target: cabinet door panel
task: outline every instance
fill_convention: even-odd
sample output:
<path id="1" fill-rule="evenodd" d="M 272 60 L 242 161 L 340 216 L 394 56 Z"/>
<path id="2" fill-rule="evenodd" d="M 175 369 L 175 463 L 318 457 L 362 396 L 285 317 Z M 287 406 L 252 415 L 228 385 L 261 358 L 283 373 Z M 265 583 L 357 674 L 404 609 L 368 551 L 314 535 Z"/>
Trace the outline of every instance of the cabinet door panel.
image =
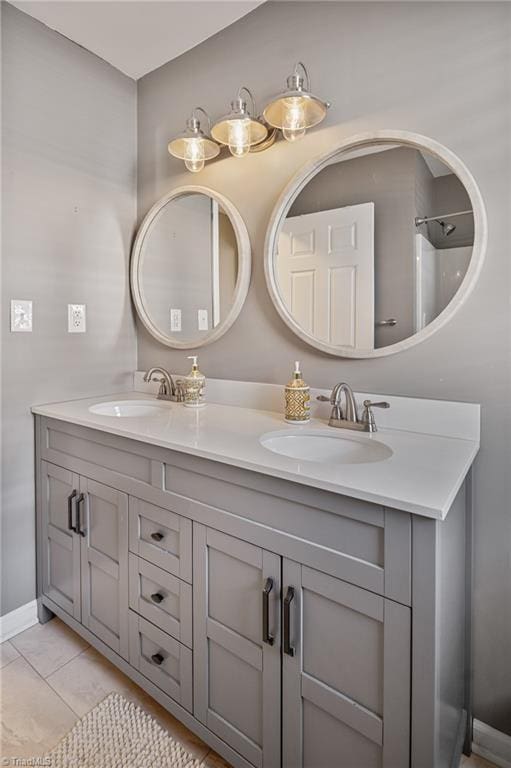
<path id="1" fill-rule="evenodd" d="M 280 577 L 280 558 L 274 554 L 199 524 L 194 524 L 194 711 L 196 717 L 258 768 L 277 768 L 280 764 L 280 675 L 281 671 L 279 617 Z M 272 579 L 272 588 L 269 594 L 269 634 L 274 637 L 273 645 L 262 641 L 263 587 L 268 579 Z"/>
<path id="2" fill-rule="evenodd" d="M 111 648 L 125 658 L 128 659 L 128 498 L 126 494 L 86 478 L 80 477 L 80 491 L 86 497 L 82 506 L 81 527 L 83 533 L 81 555 L 82 590 L 82 623 Z"/>
<path id="3" fill-rule="evenodd" d="M 68 500 L 73 491 L 77 494 L 79 487 L 79 477 L 70 471 L 43 461 L 41 465 L 42 491 L 42 520 L 43 540 L 40 545 L 42 561 L 43 592 L 62 608 L 79 621 L 81 617 L 80 592 L 80 538 L 69 526 L 75 524 L 75 505 L 73 499 L 71 511 L 72 516 L 70 521 Z"/>
<path id="4" fill-rule="evenodd" d="M 289 585 L 295 588 L 295 595 L 291 604 L 290 637 L 295 656 L 283 655 L 283 763 L 286 768 L 372 768 L 406 768 L 409 764 L 410 627 L 410 609 L 355 586 L 285 559 L 283 571 L 284 596 Z"/>

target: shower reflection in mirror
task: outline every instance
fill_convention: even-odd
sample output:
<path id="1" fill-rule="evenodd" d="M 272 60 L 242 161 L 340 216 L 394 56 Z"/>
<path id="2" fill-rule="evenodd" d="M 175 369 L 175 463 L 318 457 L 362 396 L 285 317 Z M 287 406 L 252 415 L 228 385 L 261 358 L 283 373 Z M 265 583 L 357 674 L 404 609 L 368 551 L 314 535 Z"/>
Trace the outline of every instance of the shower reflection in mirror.
<path id="1" fill-rule="evenodd" d="M 368 350 L 388 346 L 414 335 L 441 313 L 459 288 L 467 270 L 474 240 L 474 223 L 470 200 L 463 184 L 447 165 L 428 151 L 406 145 L 377 143 L 340 153 L 311 178 L 292 200 L 278 233 L 274 263 L 275 280 L 282 302 L 294 320 L 308 335 L 331 346 Z"/>

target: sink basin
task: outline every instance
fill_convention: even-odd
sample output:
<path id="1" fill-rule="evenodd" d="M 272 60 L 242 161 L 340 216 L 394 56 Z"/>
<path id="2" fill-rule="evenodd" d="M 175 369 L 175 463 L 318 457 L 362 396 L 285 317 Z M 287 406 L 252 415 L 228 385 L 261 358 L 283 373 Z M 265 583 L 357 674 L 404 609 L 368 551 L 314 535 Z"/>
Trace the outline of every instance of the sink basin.
<path id="1" fill-rule="evenodd" d="M 379 441 L 369 437 L 346 433 L 337 434 L 332 427 L 332 434 L 321 431 L 292 432 L 288 431 L 280 431 L 267 433 L 260 438 L 261 444 L 268 450 L 297 460 L 328 464 L 352 464 L 378 462 L 389 458 L 394 453 L 388 446 Z"/>
<path id="2" fill-rule="evenodd" d="M 100 403 L 89 407 L 90 412 L 97 415 L 120 418 L 156 416 L 161 415 L 164 409 L 169 406 L 155 401 L 137 400 L 124 400 L 124 401 Z"/>

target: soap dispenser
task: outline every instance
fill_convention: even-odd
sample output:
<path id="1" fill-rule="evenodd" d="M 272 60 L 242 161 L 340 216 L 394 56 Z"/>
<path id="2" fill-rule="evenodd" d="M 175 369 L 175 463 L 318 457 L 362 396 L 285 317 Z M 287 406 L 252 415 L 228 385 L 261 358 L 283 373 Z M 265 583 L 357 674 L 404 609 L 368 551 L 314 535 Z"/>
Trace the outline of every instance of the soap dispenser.
<path id="1" fill-rule="evenodd" d="M 308 423 L 310 419 L 310 388 L 302 378 L 299 361 L 295 361 L 295 369 L 292 380 L 285 386 L 285 421 L 294 424 L 301 424 Z"/>
<path id="2" fill-rule="evenodd" d="M 184 398 L 184 403 L 185 407 L 199 408 L 205 405 L 204 399 L 205 377 L 198 369 L 198 356 L 188 356 L 188 359 L 193 359 L 192 368 L 189 374 L 182 379 L 182 383 Z"/>

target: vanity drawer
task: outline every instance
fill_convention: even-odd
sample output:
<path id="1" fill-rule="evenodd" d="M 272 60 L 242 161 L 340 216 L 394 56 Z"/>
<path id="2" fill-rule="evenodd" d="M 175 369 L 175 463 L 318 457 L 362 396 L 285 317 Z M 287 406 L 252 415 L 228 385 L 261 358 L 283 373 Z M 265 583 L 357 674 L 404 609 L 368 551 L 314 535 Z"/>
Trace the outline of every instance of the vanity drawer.
<path id="1" fill-rule="evenodd" d="M 134 497 L 129 497 L 129 548 L 131 552 L 140 556 L 151 563 L 188 582 L 192 583 L 192 524 L 190 520 L 160 507 Z"/>
<path id="2" fill-rule="evenodd" d="M 132 553 L 129 553 L 129 604 L 130 608 L 188 647 L 192 647 L 192 586 Z"/>
<path id="3" fill-rule="evenodd" d="M 192 651 L 137 614 L 129 610 L 129 652 L 130 664 L 188 711 L 192 712 Z"/>

